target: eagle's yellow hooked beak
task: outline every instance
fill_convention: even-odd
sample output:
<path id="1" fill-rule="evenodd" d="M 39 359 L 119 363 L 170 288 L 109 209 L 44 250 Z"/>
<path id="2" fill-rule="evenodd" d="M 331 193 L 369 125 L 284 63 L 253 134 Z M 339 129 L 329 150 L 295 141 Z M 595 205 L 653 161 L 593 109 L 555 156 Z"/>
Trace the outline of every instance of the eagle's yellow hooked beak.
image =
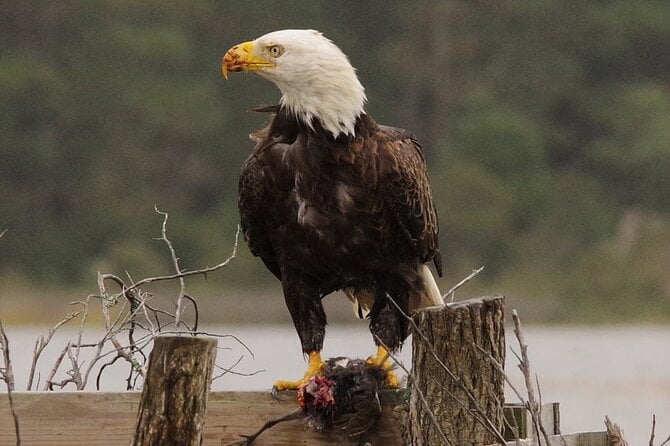
<path id="1" fill-rule="evenodd" d="M 265 67 L 272 67 L 276 64 L 262 56 L 253 54 L 253 41 L 248 41 L 234 46 L 226 52 L 222 59 L 221 66 L 221 70 L 224 78 L 228 79 L 228 72 L 245 71 L 253 71 L 261 69 Z"/>

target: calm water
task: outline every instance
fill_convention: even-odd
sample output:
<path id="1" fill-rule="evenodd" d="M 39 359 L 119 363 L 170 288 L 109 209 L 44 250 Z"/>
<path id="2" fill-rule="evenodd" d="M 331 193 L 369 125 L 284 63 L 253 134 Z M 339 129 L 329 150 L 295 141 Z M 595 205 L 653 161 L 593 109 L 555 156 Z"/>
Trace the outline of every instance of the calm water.
<path id="1" fill-rule="evenodd" d="M 656 414 L 658 444 L 670 434 L 670 328 L 652 327 L 538 327 L 524 328 L 532 367 L 540 379 L 543 401 L 557 401 L 561 403 L 561 423 L 563 432 L 603 430 L 603 418 L 607 415 L 622 426 L 630 445 L 648 444 L 652 414 Z M 293 327 L 288 325 L 209 327 L 207 331 L 237 336 L 253 352 L 253 356 L 231 338 L 220 339 L 219 364 L 227 368 L 240 360 L 233 370 L 242 374 L 259 372 L 251 376 L 228 374 L 214 382 L 214 390 L 253 390 L 268 389 L 276 378 L 297 378 L 303 371 L 304 363 Z M 368 357 L 374 350 L 365 325 L 328 326 L 324 356 Z M 26 385 L 35 340 L 45 329 L 15 327 L 7 327 L 18 390 L 23 390 Z M 75 340 L 75 331 L 61 329 L 43 355 L 38 366 L 42 379 L 49 371 L 56 357 L 68 339 Z M 120 390 L 124 389 L 125 367 L 115 367 L 103 376 L 102 390 Z M 506 368 L 517 388 L 523 389 L 523 379 L 516 366 L 513 355 L 508 351 Z M 409 368 L 411 353 L 406 347 L 399 357 Z M 508 336 L 507 342 L 518 351 L 515 340 Z M 94 342 L 97 334 L 89 332 L 88 341 Z M 508 401 L 515 401 L 513 394 L 508 390 Z"/>

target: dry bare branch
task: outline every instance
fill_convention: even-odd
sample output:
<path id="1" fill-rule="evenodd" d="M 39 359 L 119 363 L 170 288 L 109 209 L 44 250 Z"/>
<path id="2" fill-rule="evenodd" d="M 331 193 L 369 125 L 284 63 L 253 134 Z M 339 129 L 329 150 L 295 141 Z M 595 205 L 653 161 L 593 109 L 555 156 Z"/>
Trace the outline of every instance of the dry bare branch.
<path id="1" fill-rule="evenodd" d="M 649 446 L 654 446 L 655 436 L 656 421 L 656 417 L 654 413 L 652 416 L 652 428 L 649 442 Z M 659 445 L 663 446 L 669 443 L 670 443 L 670 436 Z"/>
<path id="2" fill-rule="evenodd" d="M 61 352 L 57 358 L 45 382 L 43 390 L 53 390 L 54 381 L 53 380 L 62 362 L 62 361 L 70 346 L 70 343 L 68 342 L 64 349 Z"/>
<path id="3" fill-rule="evenodd" d="M 171 241 L 167 237 L 167 229 L 166 229 L 168 217 L 168 213 L 162 212 L 155 206 L 154 208 L 155 212 L 163 216 L 163 220 L 161 228 L 161 236 L 158 240 L 163 241 L 167 246 L 170 252 L 172 263 L 177 275 L 182 273 L 181 269 L 179 265 L 179 260 L 173 246 Z M 174 316 L 176 329 L 179 330 L 181 325 L 182 302 L 186 292 L 184 277 L 178 277 L 180 288 L 179 294 L 176 303 L 175 314 Z"/>
<path id="4" fill-rule="evenodd" d="M 77 390 L 84 390 L 85 384 L 82 379 L 80 366 L 77 360 L 76 360 L 72 351 L 72 347 L 71 344 L 67 350 L 67 355 L 69 360 L 72 365 L 72 367 L 68 373 L 71 377 L 73 383 L 74 382 L 77 387 Z"/>
<path id="5" fill-rule="evenodd" d="M 236 257 L 238 248 L 239 236 L 241 229 L 238 225 L 233 248 L 231 255 L 224 261 L 214 266 L 193 270 L 185 270 L 177 274 L 144 278 L 127 288 L 130 291 L 149 283 L 161 281 L 167 281 L 186 277 L 196 275 L 206 275 L 209 273 L 225 267 Z"/>
<path id="6" fill-rule="evenodd" d="M 72 312 L 67 315 L 59 322 L 49 329 L 46 338 L 42 335 L 36 340 L 35 344 L 28 382 L 26 389 L 29 392 L 32 388 L 33 382 L 36 369 L 37 363 L 43 351 L 51 341 L 56 331 L 62 326 L 81 314 L 83 310 Z"/>
<path id="7" fill-rule="evenodd" d="M 470 274 L 455 285 L 446 293 L 442 296 L 443 300 L 450 296 L 450 302 L 454 302 L 455 292 L 456 290 L 467 283 L 469 281 L 484 270 L 484 265 L 477 269 L 474 269 Z"/>
<path id="8" fill-rule="evenodd" d="M 253 376 L 266 371 L 264 370 L 258 370 L 251 372 L 246 373 L 244 372 L 240 372 L 233 370 L 233 369 L 240 364 L 244 357 L 242 354 L 230 367 L 223 367 L 215 364 L 215 368 L 222 372 L 212 378 L 211 381 L 212 382 L 224 376 L 225 375 L 230 374 L 238 376 Z"/>
<path id="9" fill-rule="evenodd" d="M 525 342 L 520 319 L 516 310 L 512 309 L 512 317 L 515 325 L 514 332 L 516 337 L 521 351 L 521 357 L 515 353 L 520 362 L 518 366 L 524 376 L 528 397 L 528 407 L 530 411 L 533 422 L 533 439 L 538 446 L 541 446 L 540 435 L 541 433 L 546 445 L 549 445 L 548 435 L 541 421 L 541 407 L 536 398 L 533 385 L 531 368 L 527 353 L 527 345 Z"/>
<path id="10" fill-rule="evenodd" d="M 608 436 L 608 446 L 628 446 L 628 442 L 624 439 L 623 435 L 623 431 L 617 424 L 612 422 L 608 416 L 605 416 L 605 423 Z"/>
<path id="11" fill-rule="evenodd" d="M 0 350 L 2 353 L 3 362 L 3 366 L 0 370 L 0 377 L 6 384 L 8 388 L 8 391 L 15 391 L 15 384 L 12 365 L 10 360 L 9 349 L 9 342 L 7 337 L 3 326 L 0 320 Z"/>
<path id="12" fill-rule="evenodd" d="M 19 420 L 15 409 L 13 397 L 13 392 L 15 388 L 15 383 L 9 351 L 9 342 L 2 324 L 0 320 L 0 349 L 2 352 L 3 362 L 3 366 L 0 370 L 0 378 L 5 381 L 7 389 L 8 400 L 11 414 L 13 418 L 15 431 L 16 441 L 17 446 L 21 445 Z M 0 236 L 1 237 L 4 231 Z"/>
<path id="13" fill-rule="evenodd" d="M 185 329 L 192 336 L 201 335 L 232 339 L 240 345 L 253 357 L 253 352 L 236 336 L 213 334 L 199 330 L 199 312 L 196 299 L 187 294 L 184 278 L 193 275 L 204 275 L 227 266 L 236 256 L 240 230 L 238 225 L 232 252 L 229 257 L 215 266 L 189 271 L 182 270 L 179 265 L 177 253 L 167 236 L 167 214 L 155 209 L 164 217 L 161 229 L 161 240 L 167 244 L 176 274 L 164 276 L 149 277 L 135 282 L 128 272 L 126 280 L 114 274 L 97 273 L 98 294 L 88 295 L 85 300 L 72 303 L 83 307 L 70 313 L 36 341 L 28 386 L 29 391 L 35 386 L 34 379 L 41 353 L 52 341 L 55 332 L 63 325 L 74 319 L 80 318 L 76 339 L 68 342 L 54 363 L 43 385 L 44 390 L 51 390 L 73 384 L 77 390 L 84 390 L 90 381 L 92 374 L 96 373 L 96 388 L 100 388 L 101 377 L 111 365 L 122 359 L 130 366 L 126 380 L 126 387 L 129 391 L 134 388 L 139 379 L 146 376 L 147 351 L 156 336 L 164 334 L 184 334 Z M 160 308 L 158 304 L 150 305 L 153 295 L 141 288 L 156 281 L 179 280 L 180 286 L 179 296 L 170 311 Z M 91 299 L 98 299 L 105 330 L 96 341 L 85 341 L 85 332 L 91 309 Z M 217 366 L 224 373 L 235 373 L 231 370 L 238 365 L 239 361 L 228 367 Z M 116 293 L 108 290 L 109 281 L 120 288 Z M 187 321 L 185 317 L 187 309 L 190 316 L 191 305 L 193 309 L 193 319 Z M 68 361 L 67 370 L 62 364 L 67 354 Z M 58 375 L 64 375 L 59 381 Z M 122 338 L 127 334 L 127 341 Z M 253 375 L 259 372 L 247 373 Z"/>
<path id="14" fill-rule="evenodd" d="M 499 362 L 492 356 L 490 352 L 485 351 L 481 346 L 477 346 L 481 353 L 487 357 L 491 363 L 503 376 L 505 381 L 510 388 L 520 401 L 525 404 L 526 403 L 525 399 L 521 394 L 519 390 L 515 387 L 509 376 L 505 373 L 503 365 Z"/>
<path id="15" fill-rule="evenodd" d="M 654 413 L 652 416 L 652 426 L 650 438 L 649 442 L 649 446 L 654 446 L 655 434 L 656 422 L 656 418 Z"/>

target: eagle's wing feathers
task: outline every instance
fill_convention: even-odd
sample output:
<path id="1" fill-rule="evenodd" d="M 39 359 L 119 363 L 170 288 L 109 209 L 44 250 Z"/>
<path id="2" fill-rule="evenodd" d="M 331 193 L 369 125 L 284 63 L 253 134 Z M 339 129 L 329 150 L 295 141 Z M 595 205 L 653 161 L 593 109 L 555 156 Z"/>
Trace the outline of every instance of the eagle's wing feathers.
<path id="1" fill-rule="evenodd" d="M 281 280 L 281 271 L 276 259 L 274 249 L 268 237 L 267 227 L 268 221 L 267 214 L 267 203 L 275 182 L 270 168 L 265 164 L 262 155 L 270 146 L 267 139 L 259 137 L 257 145 L 252 154 L 243 164 L 239 178 L 238 203 L 241 230 L 251 252 L 262 259 L 266 266 L 277 278 Z"/>
<path id="2" fill-rule="evenodd" d="M 423 262 L 433 261 L 440 277 L 442 273 L 441 257 L 439 251 L 438 228 L 438 220 L 436 211 L 434 206 L 422 148 L 412 135 L 403 130 L 390 127 L 380 126 L 378 146 L 381 151 L 380 155 L 384 157 L 384 172 L 381 185 L 383 189 L 386 203 L 394 214 L 404 233 L 417 254 Z"/>

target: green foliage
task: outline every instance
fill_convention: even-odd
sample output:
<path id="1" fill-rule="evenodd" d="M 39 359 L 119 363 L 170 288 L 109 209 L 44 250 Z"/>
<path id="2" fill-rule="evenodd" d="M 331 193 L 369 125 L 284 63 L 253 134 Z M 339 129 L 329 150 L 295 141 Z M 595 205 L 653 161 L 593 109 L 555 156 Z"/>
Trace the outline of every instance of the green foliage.
<path id="1" fill-rule="evenodd" d="M 277 101 L 277 89 L 258 77 L 239 75 L 227 82 L 220 77 L 219 62 L 223 52 L 233 44 L 275 29 L 298 27 L 319 29 L 341 46 L 357 68 L 370 98 L 368 110 L 381 122 L 411 129 L 426 149 L 440 218 L 448 287 L 478 265 L 487 266 L 483 286 L 504 292 L 558 298 L 563 304 L 555 317 L 576 318 L 595 311 L 596 305 L 609 304 L 609 318 L 621 314 L 653 317 L 668 312 L 670 253 L 670 3 L 663 1 L 542 1 L 328 2 L 110 1 L 61 1 L 28 0 L 4 2 L 0 41 L 0 229 L 10 229 L 0 241 L 0 278 L 25 277 L 34 287 L 89 284 L 95 270 L 155 275 L 171 268 L 163 245 L 156 241 L 162 219 L 153 212 L 154 205 L 170 213 L 170 234 L 186 268 L 216 264 L 230 254 L 237 222 L 236 197 L 238 169 L 252 146 L 246 135 L 263 124 L 267 117 L 245 112 L 253 106 Z M 222 280 L 234 287 L 262 287 L 274 280 L 242 245 L 233 272 Z M 629 302 L 653 304 L 654 312 Z"/>

